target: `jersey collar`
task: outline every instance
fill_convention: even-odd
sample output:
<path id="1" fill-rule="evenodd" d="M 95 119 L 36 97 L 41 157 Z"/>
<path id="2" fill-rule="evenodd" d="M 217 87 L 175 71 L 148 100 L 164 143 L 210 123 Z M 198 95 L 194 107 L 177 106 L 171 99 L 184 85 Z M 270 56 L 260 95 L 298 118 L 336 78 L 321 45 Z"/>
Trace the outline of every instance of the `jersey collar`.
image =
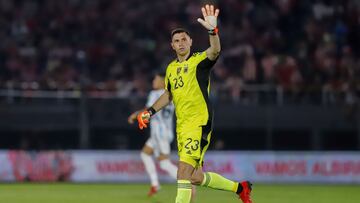
<path id="1" fill-rule="evenodd" d="M 190 53 L 186 59 L 185 61 L 187 61 L 193 54 L 191 50 Z M 180 63 L 182 62 L 179 62 L 179 59 L 177 57 L 176 60 L 179 64 Z"/>

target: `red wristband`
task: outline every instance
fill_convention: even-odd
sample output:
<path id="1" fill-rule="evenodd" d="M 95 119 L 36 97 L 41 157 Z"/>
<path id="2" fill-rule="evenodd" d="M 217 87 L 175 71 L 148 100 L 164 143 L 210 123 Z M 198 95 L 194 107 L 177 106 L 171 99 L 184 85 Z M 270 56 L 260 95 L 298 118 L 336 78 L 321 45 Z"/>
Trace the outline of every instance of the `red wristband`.
<path id="1" fill-rule="evenodd" d="M 210 30 L 207 32 L 211 35 L 217 35 L 219 31 L 218 27 L 216 27 L 212 30 Z"/>

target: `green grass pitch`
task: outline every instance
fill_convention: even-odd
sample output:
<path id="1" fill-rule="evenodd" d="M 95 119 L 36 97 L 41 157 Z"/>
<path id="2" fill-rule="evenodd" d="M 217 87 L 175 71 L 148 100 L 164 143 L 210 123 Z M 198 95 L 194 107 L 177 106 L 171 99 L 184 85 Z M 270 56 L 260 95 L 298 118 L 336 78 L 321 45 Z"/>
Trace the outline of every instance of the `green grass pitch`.
<path id="1" fill-rule="evenodd" d="M 53 184 L 34 184 L 26 183 L 24 184 L 0 184 L 0 202 L 9 203 L 171 203 L 175 202 L 176 189 L 175 184 L 167 184 L 162 186 L 161 192 L 157 194 L 155 198 L 148 199 L 146 195 L 149 186 L 145 184 L 61 184 L 57 183 Z M 360 203 L 360 185 L 282 185 L 260 184 L 254 185 L 253 196 L 254 203 Z M 197 187 L 197 192 L 196 203 L 231 203 L 240 202 L 232 193 L 205 188 Z"/>

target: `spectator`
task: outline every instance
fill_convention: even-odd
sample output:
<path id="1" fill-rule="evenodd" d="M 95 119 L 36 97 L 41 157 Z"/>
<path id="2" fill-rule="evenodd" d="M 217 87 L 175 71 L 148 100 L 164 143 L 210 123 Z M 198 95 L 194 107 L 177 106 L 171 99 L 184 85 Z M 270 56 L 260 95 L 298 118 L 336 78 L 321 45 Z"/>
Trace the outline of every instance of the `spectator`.
<path id="1" fill-rule="evenodd" d="M 200 43 L 195 49 L 200 51 L 206 47 L 207 41 L 203 39 L 196 23 L 191 21 L 196 16 L 202 16 L 197 9 L 200 3 L 187 0 L 177 0 L 156 2 L 141 0 L 128 1 L 102 0 L 85 1 L 79 0 L 49 1 L 0 1 L 0 36 L 3 42 L 0 47 L 0 88 L 21 88 L 64 90 L 79 89 L 81 74 L 86 76 L 88 90 L 111 91 L 119 95 L 126 96 L 130 94 L 145 95 L 150 85 L 150 77 L 154 69 L 162 68 L 167 61 L 172 58 L 168 49 L 169 31 L 180 25 L 187 25 L 195 41 Z M 213 90 L 228 92 L 235 101 L 239 100 L 243 86 L 249 84 L 261 84 L 279 86 L 289 91 L 303 91 L 316 88 L 319 95 L 322 88 L 342 91 L 351 80 L 351 92 L 359 92 L 359 84 L 360 26 L 358 20 L 360 16 L 360 5 L 358 0 L 336 1 L 311 1 L 281 0 L 264 1 L 242 0 L 223 0 L 218 2 L 222 13 L 220 21 L 220 33 L 223 37 L 223 64 L 214 71 L 217 76 Z M 84 59 L 77 57 L 79 52 L 83 53 Z"/>

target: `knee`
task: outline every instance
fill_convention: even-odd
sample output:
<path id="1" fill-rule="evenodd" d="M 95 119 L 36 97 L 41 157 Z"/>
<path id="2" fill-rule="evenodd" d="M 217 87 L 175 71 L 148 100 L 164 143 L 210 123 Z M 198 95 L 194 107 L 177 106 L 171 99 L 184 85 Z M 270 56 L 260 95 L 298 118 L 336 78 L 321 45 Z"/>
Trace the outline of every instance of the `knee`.
<path id="1" fill-rule="evenodd" d="M 163 160 L 159 162 L 160 167 L 163 171 L 164 170 L 168 169 L 171 164 L 170 160 Z"/>
<path id="2" fill-rule="evenodd" d="M 180 162 L 178 166 L 177 179 L 180 180 L 191 180 L 191 175 L 193 171 L 193 167 L 187 164 L 184 164 Z"/>
<path id="3" fill-rule="evenodd" d="M 190 180 L 193 185 L 201 185 L 201 184 L 203 180 L 203 176 L 200 175 L 202 174 L 194 174 L 193 176 L 192 174 L 191 180 Z"/>
<path id="4" fill-rule="evenodd" d="M 202 181 L 198 178 L 193 178 L 192 176 L 191 180 L 191 184 L 196 185 L 201 185 Z"/>
<path id="5" fill-rule="evenodd" d="M 144 152 L 141 152 L 140 155 L 141 159 L 143 160 L 149 157 L 152 157 L 150 155 Z"/>

